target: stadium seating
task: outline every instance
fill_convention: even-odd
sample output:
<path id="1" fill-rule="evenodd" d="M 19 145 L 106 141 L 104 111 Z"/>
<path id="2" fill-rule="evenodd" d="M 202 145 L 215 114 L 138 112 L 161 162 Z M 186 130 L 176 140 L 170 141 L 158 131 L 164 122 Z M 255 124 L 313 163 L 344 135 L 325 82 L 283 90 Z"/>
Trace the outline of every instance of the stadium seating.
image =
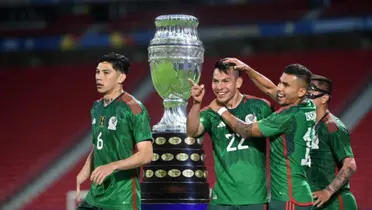
<path id="1" fill-rule="evenodd" d="M 353 131 L 351 137 L 351 141 L 355 157 L 357 164 L 357 171 L 354 175 L 350 183 L 351 189 L 355 196 L 357 200 L 359 209 L 363 210 L 366 209 L 371 209 L 372 205 L 371 195 L 372 183 L 370 179 L 372 176 L 372 165 L 370 164 L 371 154 L 370 149 L 372 146 L 372 141 L 371 143 L 372 136 L 370 131 L 372 126 L 372 110 L 370 109 L 369 113 L 362 119 Z"/>
<path id="2" fill-rule="evenodd" d="M 0 104 L 2 110 L 6 110 L 2 115 L 2 138 L 7 142 L 2 147 L 2 152 L 0 156 L 4 163 L 0 167 L 2 174 L 0 181 L 2 187 L 0 191 L 1 201 L 39 174 L 53 161 L 85 134 L 90 127 L 90 109 L 94 101 L 100 97 L 96 92 L 94 79 L 95 65 L 80 66 L 66 66 L 23 69 L 16 69 L 0 71 L 1 78 L 6 78 L 0 86 L 4 90 L 3 97 L 5 102 Z M 148 72 L 148 67 L 142 64 L 133 64 L 132 71 L 125 86 L 129 90 L 133 90 Z"/>
<path id="3" fill-rule="evenodd" d="M 365 77 L 370 73 L 372 51 L 334 51 L 330 52 L 316 52 L 275 55 L 264 55 L 241 58 L 247 63 L 261 72 L 270 78 L 276 83 L 285 66 L 290 63 L 301 63 L 305 65 L 315 73 L 324 75 L 332 79 L 334 83 L 334 94 L 332 99 L 331 108 L 336 115 L 341 112 L 343 106 L 352 103 L 353 96 L 363 82 Z M 66 204 L 66 193 L 71 190 L 75 190 L 75 177 L 85 161 L 81 160 L 76 167 L 70 170 L 60 179 L 42 193 L 38 198 L 28 205 L 26 209 L 30 209 L 47 210 L 52 208 L 57 210 Z M 221 58 L 206 58 L 203 67 L 203 72 L 200 83 L 206 84 L 207 93 L 203 105 L 207 105 L 214 97 L 210 87 L 214 62 Z M 147 98 L 144 102 L 149 111 L 152 125 L 159 121 L 163 112 L 162 100 L 155 91 L 151 96 Z M 368 203 L 366 195 L 367 189 L 363 187 L 362 181 L 368 179 L 368 175 L 361 172 L 365 169 L 361 168 L 355 177 L 352 187 L 359 200 L 369 207 L 372 207 L 372 203 Z M 366 139 L 372 137 L 366 131 L 370 125 L 364 123 L 369 121 L 364 120 L 360 125 L 363 125 L 363 136 L 357 136 L 353 132 L 353 145 L 358 158 L 367 160 L 368 155 L 367 149 L 361 142 L 354 139 Z M 207 155 L 206 164 L 209 171 L 209 175 L 208 182 L 213 186 L 215 179 L 211 142 L 208 136 L 204 141 L 204 150 Z M 245 82 L 240 92 L 267 98 L 252 85 L 248 78 L 245 77 Z M 76 110 L 88 110 L 91 103 L 91 98 L 74 98 L 79 102 L 86 105 L 77 107 Z M 88 116 L 82 118 L 80 125 L 87 121 Z M 90 82 L 86 81 L 80 86 L 89 86 Z M 88 189 L 89 185 L 86 183 L 82 189 Z M 63 122 L 69 122 L 70 118 L 64 118 Z M 84 87 L 88 91 L 92 91 L 93 88 Z M 70 129 L 69 132 L 74 133 L 74 129 Z M 365 167 L 368 167 L 369 163 L 364 163 Z M 344 72 L 352 72 L 352 76 L 349 74 Z M 143 63 L 142 66 L 147 66 L 147 63 Z M 356 131 L 359 135 L 359 126 Z M 361 186 L 358 189 L 355 185 Z"/>

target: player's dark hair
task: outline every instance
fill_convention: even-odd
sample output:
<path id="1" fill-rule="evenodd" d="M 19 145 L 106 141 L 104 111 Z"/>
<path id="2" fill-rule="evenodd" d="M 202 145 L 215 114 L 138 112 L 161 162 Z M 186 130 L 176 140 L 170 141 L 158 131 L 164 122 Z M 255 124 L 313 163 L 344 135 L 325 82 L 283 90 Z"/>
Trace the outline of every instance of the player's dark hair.
<path id="1" fill-rule="evenodd" d="M 284 73 L 292 75 L 294 75 L 298 78 L 304 81 L 306 85 L 307 89 L 308 88 L 310 83 L 311 83 L 312 75 L 311 71 L 304 66 L 300 64 L 291 64 L 287 66 L 286 65 L 284 72 Z"/>
<path id="2" fill-rule="evenodd" d="M 224 73 L 227 74 L 228 74 L 228 71 L 229 69 L 234 67 L 236 65 L 233 63 L 224 63 L 223 60 L 220 60 L 216 62 L 214 68 L 219 70 L 219 71 Z M 240 77 L 240 71 L 238 71 L 238 77 Z"/>
<path id="3" fill-rule="evenodd" d="M 313 75 L 312 77 L 312 81 L 317 81 L 318 83 L 318 88 L 322 89 L 329 92 L 327 93 L 330 95 L 332 95 L 332 81 L 324 76 L 318 75 Z"/>
<path id="4" fill-rule="evenodd" d="M 123 55 L 113 52 L 112 52 L 102 56 L 102 57 L 98 59 L 97 63 L 106 62 L 111 63 L 114 70 L 119 71 L 125 74 L 128 74 L 130 69 L 130 63 L 128 59 L 128 58 Z"/>

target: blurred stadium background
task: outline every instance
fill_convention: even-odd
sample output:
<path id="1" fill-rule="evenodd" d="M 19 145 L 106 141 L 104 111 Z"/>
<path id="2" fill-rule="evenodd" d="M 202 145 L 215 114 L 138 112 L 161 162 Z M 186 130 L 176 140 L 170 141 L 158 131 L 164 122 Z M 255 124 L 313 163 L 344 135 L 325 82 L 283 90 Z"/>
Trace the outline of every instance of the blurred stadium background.
<path id="1" fill-rule="evenodd" d="M 2 209 L 53 210 L 72 209 L 67 207 L 69 191 L 71 197 L 75 188 L 75 177 L 82 166 L 90 147 L 90 107 L 99 96 L 96 92 L 94 78 L 95 62 L 100 55 L 114 50 L 129 57 L 133 65 L 124 88 L 144 102 L 149 111 L 153 125 L 159 121 L 163 111 L 162 100 L 153 89 L 147 58 L 147 46 L 154 33 L 154 18 L 162 14 L 182 13 L 196 16 L 200 20 L 199 35 L 206 49 L 201 82 L 207 85 L 206 105 L 213 97 L 210 86 L 214 61 L 227 56 L 237 56 L 276 82 L 285 66 L 295 62 L 304 64 L 314 73 L 325 75 L 334 81 L 334 94 L 329 108 L 345 122 L 351 133 L 358 169 L 351 182 L 351 187 L 361 210 L 372 209 L 372 167 L 371 163 L 372 133 L 368 130 L 372 128 L 372 84 L 371 80 L 372 58 L 372 1 L 366 0 L 184 0 L 1 0 L 0 5 L 0 88 L 3 93 L 1 106 L 0 205 Z M 204 138 L 204 148 L 207 155 L 206 162 L 209 172 L 208 180 L 212 187 L 215 180 L 210 138 Z M 246 78 L 241 92 L 264 97 Z M 89 183 L 85 183 L 83 189 L 89 189 Z"/>

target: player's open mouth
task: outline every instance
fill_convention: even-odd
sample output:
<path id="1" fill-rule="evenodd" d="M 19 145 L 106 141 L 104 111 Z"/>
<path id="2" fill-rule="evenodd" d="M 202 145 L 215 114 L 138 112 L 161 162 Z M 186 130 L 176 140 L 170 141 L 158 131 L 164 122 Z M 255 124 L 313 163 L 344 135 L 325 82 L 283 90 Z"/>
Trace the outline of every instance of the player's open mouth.
<path id="1" fill-rule="evenodd" d="M 277 93 L 277 97 L 280 98 L 284 98 L 286 96 L 282 93 Z"/>

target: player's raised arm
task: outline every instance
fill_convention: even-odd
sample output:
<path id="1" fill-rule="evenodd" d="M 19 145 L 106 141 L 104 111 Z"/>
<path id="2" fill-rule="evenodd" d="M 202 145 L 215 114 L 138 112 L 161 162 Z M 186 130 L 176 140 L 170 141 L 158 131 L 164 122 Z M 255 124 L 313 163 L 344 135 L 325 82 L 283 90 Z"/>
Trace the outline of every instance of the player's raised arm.
<path id="1" fill-rule="evenodd" d="M 199 85 L 195 83 L 192 79 L 189 79 L 189 83 L 190 82 L 192 86 L 191 91 L 191 95 L 193 98 L 193 104 L 188 114 L 187 119 L 187 136 L 190 137 L 195 137 L 199 136 L 203 133 L 204 129 L 203 125 L 200 122 L 200 117 L 201 103 L 205 93 L 204 85 Z"/>
<path id="2" fill-rule="evenodd" d="M 273 100 L 277 101 L 277 96 L 278 88 L 272 81 L 249 66 L 243 62 L 235 58 L 226 58 L 225 60 L 224 58 L 224 63 L 231 63 L 235 64 L 234 69 L 237 70 L 241 71 L 246 73 L 253 82 L 255 85 L 257 87 L 263 92 L 272 98 Z"/>
<path id="3" fill-rule="evenodd" d="M 215 100 L 213 100 L 209 106 L 212 110 L 219 114 L 230 128 L 236 133 L 237 133 L 244 138 L 257 137 L 262 137 L 263 135 L 260 130 L 258 126 L 257 122 L 251 123 L 249 124 L 241 120 L 230 113 L 227 109 L 227 108 L 221 105 Z"/>

